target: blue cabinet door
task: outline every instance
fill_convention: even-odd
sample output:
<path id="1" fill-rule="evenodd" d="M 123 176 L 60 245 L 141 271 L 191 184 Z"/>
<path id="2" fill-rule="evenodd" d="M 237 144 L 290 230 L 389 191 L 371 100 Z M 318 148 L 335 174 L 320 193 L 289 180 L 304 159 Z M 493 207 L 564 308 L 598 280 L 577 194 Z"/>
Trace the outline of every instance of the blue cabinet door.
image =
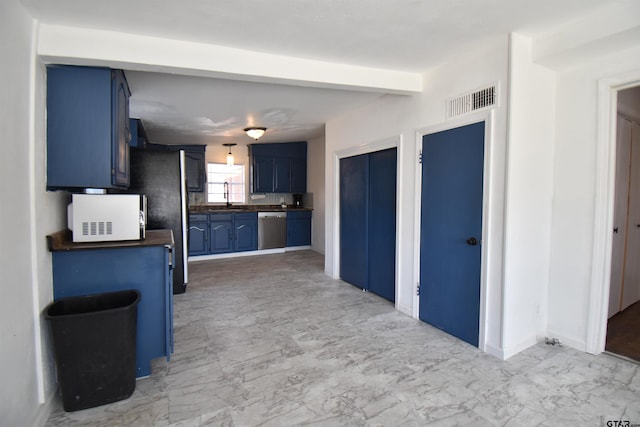
<path id="1" fill-rule="evenodd" d="M 292 211 L 288 211 L 287 216 L 287 241 L 286 245 L 290 247 L 311 245 L 311 211 L 302 211 L 298 212 Z"/>
<path id="2" fill-rule="evenodd" d="M 306 157 L 304 158 L 296 159 L 292 159 L 291 164 L 291 193 L 306 193 L 307 189 L 307 166 Z"/>
<path id="3" fill-rule="evenodd" d="M 224 221 L 215 220 L 210 222 L 209 227 L 209 253 L 213 254 L 220 253 L 233 252 L 233 224 L 232 220 L 222 220 Z"/>
<path id="4" fill-rule="evenodd" d="M 190 256 L 201 255 L 206 255 L 209 251 L 208 239 L 209 229 L 209 222 L 202 222 L 190 221 L 189 228 L 189 240 L 188 253 Z"/>
<path id="5" fill-rule="evenodd" d="M 274 184 L 273 193 L 291 193 L 291 159 L 287 158 L 274 158 Z"/>
<path id="6" fill-rule="evenodd" d="M 47 190 L 87 188 L 127 188 L 129 181 L 129 132 L 128 101 L 130 93 L 122 71 L 103 68 L 66 66 L 47 66 Z"/>
<path id="7" fill-rule="evenodd" d="M 185 150 L 185 164 L 187 184 L 187 190 L 191 192 L 204 192 L 205 190 L 206 177 L 205 156 L 204 148 L 202 151 L 197 151 Z"/>
<path id="8" fill-rule="evenodd" d="M 274 164 L 273 157 L 254 156 L 252 160 L 253 173 L 252 174 L 252 192 L 259 192 L 272 193 L 274 186 Z"/>
<path id="9" fill-rule="evenodd" d="M 130 130 L 129 113 L 129 100 L 130 92 L 124 74 L 121 70 L 112 70 L 112 153 L 113 175 L 113 184 L 117 186 L 128 187 L 130 179 L 129 174 L 130 163 L 129 152 L 130 148 L 129 145 L 132 135 Z"/>
<path id="10" fill-rule="evenodd" d="M 234 251 L 248 251 L 257 250 L 258 245 L 257 236 L 257 226 L 258 222 L 257 217 L 257 212 L 251 213 L 239 213 L 234 214 L 234 228 L 235 232 L 234 237 Z"/>

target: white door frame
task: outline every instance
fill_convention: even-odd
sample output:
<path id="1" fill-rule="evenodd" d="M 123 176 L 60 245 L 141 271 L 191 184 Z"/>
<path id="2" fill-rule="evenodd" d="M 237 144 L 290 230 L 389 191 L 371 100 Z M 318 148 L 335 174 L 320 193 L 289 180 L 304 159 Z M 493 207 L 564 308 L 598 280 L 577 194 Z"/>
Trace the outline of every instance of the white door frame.
<path id="1" fill-rule="evenodd" d="M 485 126 L 484 145 L 483 184 L 483 197 L 481 249 L 480 311 L 478 348 L 503 359 L 503 356 L 499 349 L 487 348 L 487 336 L 488 288 L 487 290 L 489 269 L 488 259 L 493 247 L 492 239 L 488 239 L 491 234 L 491 219 L 493 212 L 490 202 L 492 193 L 491 186 L 491 177 L 493 172 L 491 160 L 493 147 L 493 110 L 487 110 L 417 130 L 416 135 L 416 158 L 419 158 L 422 148 L 423 136 L 435 133 L 454 129 L 475 123 L 484 122 Z M 417 291 L 417 287 L 420 281 L 420 255 L 422 172 L 422 163 L 416 167 L 415 182 L 415 188 L 414 261 L 414 268 L 413 317 L 418 319 L 420 298 Z"/>
<path id="2" fill-rule="evenodd" d="M 591 287 L 587 325 L 586 351 L 593 354 L 598 354 L 605 350 L 610 284 L 612 245 L 612 236 L 615 195 L 617 95 L 618 91 L 640 85 L 640 72 L 635 72 L 604 79 L 598 80 L 598 102 L 596 156 L 596 166 L 595 193 L 592 264 L 591 277 Z"/>

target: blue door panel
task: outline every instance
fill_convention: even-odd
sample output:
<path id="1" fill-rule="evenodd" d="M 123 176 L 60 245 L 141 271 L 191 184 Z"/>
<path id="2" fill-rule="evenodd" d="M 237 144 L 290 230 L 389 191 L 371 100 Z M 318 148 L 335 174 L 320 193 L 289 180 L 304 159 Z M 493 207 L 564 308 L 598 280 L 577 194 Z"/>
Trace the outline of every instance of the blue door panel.
<path id="1" fill-rule="evenodd" d="M 423 136 L 422 192 L 421 199 L 420 277 L 420 318 L 425 321 L 477 347 L 479 336 L 480 283 L 483 185 L 484 143 L 484 122 Z M 478 244 L 472 245 L 470 239 L 475 239 Z"/>
<path id="2" fill-rule="evenodd" d="M 253 169 L 254 167 L 253 176 L 254 181 L 253 183 L 252 192 L 274 192 L 274 164 L 273 157 L 256 157 L 253 158 Z"/>
<path id="3" fill-rule="evenodd" d="M 273 192 L 278 193 L 291 193 L 291 159 L 287 158 L 274 158 L 274 188 Z"/>
<path id="4" fill-rule="evenodd" d="M 395 301 L 395 261 L 396 239 L 396 194 L 397 148 L 369 153 L 369 168 L 370 174 L 369 185 L 369 229 L 368 238 L 369 254 L 368 277 L 369 290 L 393 302 Z"/>
<path id="5" fill-rule="evenodd" d="M 369 166 L 366 154 L 340 159 L 340 275 L 341 279 L 363 289 L 367 289 L 368 274 L 367 270 L 368 246 L 367 232 L 368 228 L 367 218 Z"/>
<path id="6" fill-rule="evenodd" d="M 189 241 L 188 252 L 190 256 L 201 255 L 207 254 L 209 250 L 208 245 L 208 239 L 207 237 L 209 233 L 208 226 L 209 226 L 208 222 L 190 222 L 189 227 Z"/>
<path id="7" fill-rule="evenodd" d="M 210 241 L 210 245 L 209 249 L 211 254 L 233 252 L 232 220 L 228 221 L 221 221 L 211 222 L 209 226 L 210 230 L 209 235 Z"/>
<path id="8" fill-rule="evenodd" d="M 234 226 L 235 230 L 234 243 L 234 251 L 248 251 L 257 250 L 258 246 L 257 235 L 257 227 L 258 225 L 257 212 L 242 214 L 234 214 Z"/>

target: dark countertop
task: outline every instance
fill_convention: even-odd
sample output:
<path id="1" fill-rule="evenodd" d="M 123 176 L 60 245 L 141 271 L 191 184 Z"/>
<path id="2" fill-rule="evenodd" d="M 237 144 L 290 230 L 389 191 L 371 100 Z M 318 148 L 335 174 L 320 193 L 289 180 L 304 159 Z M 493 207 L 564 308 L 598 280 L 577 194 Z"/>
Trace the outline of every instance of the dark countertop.
<path id="1" fill-rule="evenodd" d="M 161 230 L 146 230 L 146 238 L 141 240 L 121 241 L 93 242 L 73 242 L 71 231 L 67 230 L 60 231 L 47 236 L 48 245 L 50 252 L 61 251 L 66 251 L 115 248 L 132 247 L 157 246 L 174 246 L 174 241 L 172 229 L 163 229 Z"/>
<path id="2" fill-rule="evenodd" d="M 253 212 L 276 212 L 299 211 L 311 211 L 314 209 L 302 207 L 296 207 L 289 205 L 285 208 L 279 205 L 233 205 L 228 208 L 223 205 L 196 205 L 189 207 L 189 214 L 196 214 L 219 213 Z"/>

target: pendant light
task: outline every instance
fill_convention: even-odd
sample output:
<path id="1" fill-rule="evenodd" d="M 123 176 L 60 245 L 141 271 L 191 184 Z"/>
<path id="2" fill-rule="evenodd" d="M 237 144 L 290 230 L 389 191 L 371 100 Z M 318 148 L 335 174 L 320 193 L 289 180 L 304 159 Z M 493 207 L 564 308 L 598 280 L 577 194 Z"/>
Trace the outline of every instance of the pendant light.
<path id="1" fill-rule="evenodd" d="M 257 140 L 262 136 L 263 136 L 265 132 L 268 129 L 265 127 L 248 127 L 244 129 L 245 133 L 250 137 L 256 140 Z"/>
<path id="2" fill-rule="evenodd" d="M 223 146 L 225 146 L 229 147 L 229 152 L 227 155 L 226 162 L 228 166 L 233 166 L 234 164 L 234 159 L 233 155 L 231 151 L 231 147 L 236 145 L 238 144 L 232 143 L 224 143 Z"/>

